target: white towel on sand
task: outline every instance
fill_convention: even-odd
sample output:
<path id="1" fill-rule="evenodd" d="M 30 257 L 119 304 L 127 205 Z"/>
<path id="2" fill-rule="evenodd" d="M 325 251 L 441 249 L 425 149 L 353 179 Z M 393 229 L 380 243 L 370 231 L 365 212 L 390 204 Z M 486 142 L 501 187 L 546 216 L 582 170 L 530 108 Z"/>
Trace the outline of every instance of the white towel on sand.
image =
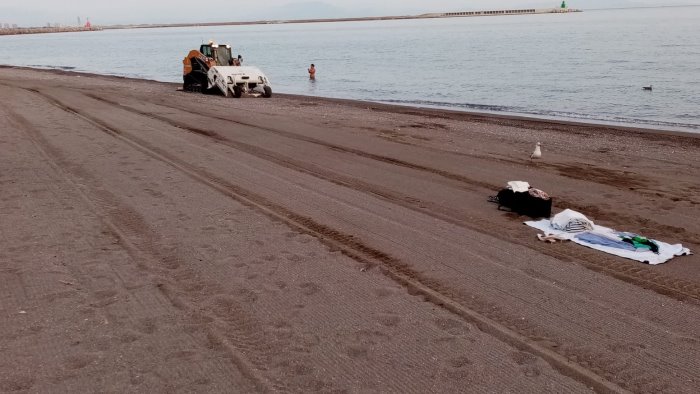
<path id="1" fill-rule="evenodd" d="M 680 244 L 673 245 L 652 239 L 659 246 L 659 252 L 658 254 L 651 251 L 639 249 L 635 251 L 628 250 L 589 243 L 575 236 L 582 233 L 572 233 L 556 229 L 551 224 L 550 219 L 543 219 L 538 221 L 528 221 L 524 223 L 531 227 L 541 230 L 547 235 L 555 235 L 559 238 L 567 239 L 578 244 L 608 253 L 618 256 L 646 263 L 652 265 L 662 264 L 676 256 L 690 255 L 691 251 Z M 616 233 L 615 230 L 603 226 L 593 225 L 593 231 L 597 233 Z"/>

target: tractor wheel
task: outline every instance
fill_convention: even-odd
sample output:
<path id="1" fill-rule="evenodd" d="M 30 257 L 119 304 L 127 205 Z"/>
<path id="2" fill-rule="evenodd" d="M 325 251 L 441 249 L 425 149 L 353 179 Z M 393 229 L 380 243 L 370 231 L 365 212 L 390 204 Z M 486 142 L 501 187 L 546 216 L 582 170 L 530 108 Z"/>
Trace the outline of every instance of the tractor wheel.
<path id="1" fill-rule="evenodd" d="M 272 90 L 270 86 L 264 86 L 264 97 L 269 98 L 272 96 Z"/>
<path id="2" fill-rule="evenodd" d="M 183 91 L 185 91 L 189 92 L 196 91 L 197 81 L 193 78 L 191 74 L 190 74 L 183 76 Z"/>
<path id="3" fill-rule="evenodd" d="M 240 87 L 239 86 L 235 86 L 233 87 L 234 97 L 236 98 L 240 98 L 242 95 L 242 91 Z"/>

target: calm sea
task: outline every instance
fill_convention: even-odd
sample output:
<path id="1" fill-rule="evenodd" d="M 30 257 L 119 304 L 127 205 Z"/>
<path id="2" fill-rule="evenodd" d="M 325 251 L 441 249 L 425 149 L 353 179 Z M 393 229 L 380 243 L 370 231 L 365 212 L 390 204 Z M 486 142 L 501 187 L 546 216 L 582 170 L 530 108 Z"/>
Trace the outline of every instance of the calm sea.
<path id="1" fill-rule="evenodd" d="M 591 10 L 582 13 L 417 20 L 145 29 L 0 37 L 0 64 L 56 68 L 175 82 L 182 81 L 182 59 L 189 50 L 210 39 L 234 46 L 234 54 L 242 54 L 245 64 L 258 66 L 269 76 L 275 92 L 354 99 L 480 112 L 494 112 L 685 130 L 700 132 L 700 7 Z M 311 62 L 317 65 L 317 81 L 309 81 L 306 70 Z M 653 85 L 653 91 L 643 91 L 642 86 Z"/>

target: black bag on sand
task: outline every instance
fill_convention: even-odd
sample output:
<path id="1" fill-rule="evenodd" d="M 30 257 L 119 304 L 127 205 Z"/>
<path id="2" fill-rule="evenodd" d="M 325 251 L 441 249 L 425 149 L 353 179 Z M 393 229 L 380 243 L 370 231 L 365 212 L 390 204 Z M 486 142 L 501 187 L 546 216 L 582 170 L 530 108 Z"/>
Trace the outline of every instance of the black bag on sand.
<path id="1" fill-rule="evenodd" d="M 536 218 L 543 217 L 547 218 L 551 216 L 552 202 L 552 198 L 542 191 L 538 189 L 531 188 L 525 192 L 515 192 L 509 188 L 503 188 L 492 201 L 499 203 L 497 208 L 505 207 L 516 213 Z"/>

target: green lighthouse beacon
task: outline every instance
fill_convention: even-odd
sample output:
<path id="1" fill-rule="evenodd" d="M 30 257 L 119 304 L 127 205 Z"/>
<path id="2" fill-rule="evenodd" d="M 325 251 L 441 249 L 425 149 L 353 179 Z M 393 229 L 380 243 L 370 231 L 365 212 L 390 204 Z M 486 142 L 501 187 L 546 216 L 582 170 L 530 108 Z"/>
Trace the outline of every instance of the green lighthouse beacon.
<path id="1" fill-rule="evenodd" d="M 561 9 L 566 9 L 567 7 L 566 2 L 567 1 L 563 0 L 561 4 Z"/>

